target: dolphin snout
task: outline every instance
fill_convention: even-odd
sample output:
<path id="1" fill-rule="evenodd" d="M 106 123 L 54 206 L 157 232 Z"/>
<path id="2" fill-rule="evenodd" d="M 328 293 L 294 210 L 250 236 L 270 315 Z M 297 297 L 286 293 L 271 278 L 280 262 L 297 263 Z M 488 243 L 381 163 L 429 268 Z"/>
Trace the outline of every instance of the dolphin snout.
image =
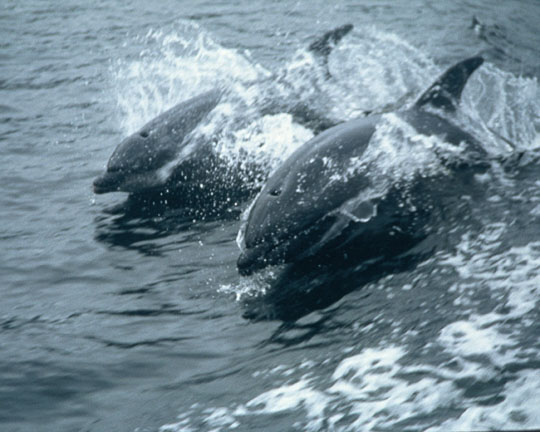
<path id="1" fill-rule="evenodd" d="M 285 259 L 290 252 L 290 243 L 286 241 L 281 243 L 275 243 L 269 242 L 259 244 L 250 248 L 245 248 L 241 253 L 237 261 L 237 269 L 242 276 L 248 276 L 268 266 L 284 264 L 286 260 Z"/>
<path id="2" fill-rule="evenodd" d="M 117 191 L 119 190 L 120 180 L 118 175 L 114 175 L 108 172 L 96 178 L 93 183 L 93 189 L 95 194 L 100 194 Z"/>
<path id="3" fill-rule="evenodd" d="M 240 275 L 244 276 L 248 276 L 254 273 L 254 272 L 263 268 L 266 266 L 266 261 L 264 251 L 263 245 L 259 245 L 259 246 L 242 251 L 237 261 L 237 267 Z"/>

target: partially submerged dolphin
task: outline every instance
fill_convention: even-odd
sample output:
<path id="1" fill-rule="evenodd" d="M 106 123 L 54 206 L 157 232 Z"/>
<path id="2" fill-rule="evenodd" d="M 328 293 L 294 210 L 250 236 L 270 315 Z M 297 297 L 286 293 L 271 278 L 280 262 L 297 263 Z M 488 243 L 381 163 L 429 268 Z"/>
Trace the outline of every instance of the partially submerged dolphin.
<path id="1" fill-rule="evenodd" d="M 221 194 L 224 199 L 228 198 L 220 189 L 230 186 L 234 189 L 239 187 L 240 179 L 230 179 L 239 173 L 224 172 L 228 169 L 221 164 L 210 143 L 194 139 L 192 134 L 200 124 L 218 104 L 223 96 L 223 91 L 214 89 L 183 102 L 163 113 L 145 125 L 141 129 L 122 141 L 114 151 L 107 165 L 106 172 L 94 180 L 93 187 L 96 194 L 120 191 L 135 194 L 145 195 L 164 190 L 178 189 L 180 195 L 195 191 L 198 195 L 204 188 L 213 199 Z M 307 50 L 318 56 L 327 68 L 327 58 L 334 46 L 353 29 L 353 25 L 347 24 L 327 32 L 309 46 Z M 194 196 L 186 196 L 186 202 L 192 201 Z M 308 124 L 310 119 L 304 119 Z"/>
<path id="2" fill-rule="evenodd" d="M 165 184 L 176 165 L 182 161 L 182 150 L 186 153 L 185 157 L 189 157 L 190 149 L 189 135 L 209 112 L 213 110 L 219 102 L 221 95 L 219 90 L 212 90 L 185 101 L 166 111 L 145 125 L 138 131 L 121 142 L 114 151 L 108 162 L 106 172 L 94 180 L 94 192 L 98 194 L 117 191 L 135 193 L 159 188 Z"/>
<path id="3" fill-rule="evenodd" d="M 355 244 L 354 253 L 361 259 L 367 260 L 399 253 L 426 236 L 424 226 L 437 193 L 430 193 L 427 185 L 436 182 L 437 178 L 417 178 L 413 181 L 396 180 L 392 183 L 391 173 L 383 173 L 391 185 L 382 194 L 377 192 L 376 176 L 370 171 L 374 165 L 365 161 L 370 141 L 382 121 L 383 115 L 374 115 L 349 121 L 326 130 L 299 148 L 272 174 L 246 214 L 246 219 L 239 233 L 238 242 L 241 252 L 237 264 L 240 274 L 248 275 L 267 266 L 285 263 L 298 263 L 323 253 L 328 253 Z M 464 148 L 467 156 L 456 161 L 441 161 L 458 172 L 464 166 L 486 167 L 486 153 L 481 144 L 471 135 L 447 119 L 456 109 L 463 89 L 469 77 L 483 62 L 482 57 L 471 57 L 451 67 L 430 87 L 425 91 L 411 108 L 391 114 L 414 129 L 419 135 L 440 137 L 445 143 Z"/>

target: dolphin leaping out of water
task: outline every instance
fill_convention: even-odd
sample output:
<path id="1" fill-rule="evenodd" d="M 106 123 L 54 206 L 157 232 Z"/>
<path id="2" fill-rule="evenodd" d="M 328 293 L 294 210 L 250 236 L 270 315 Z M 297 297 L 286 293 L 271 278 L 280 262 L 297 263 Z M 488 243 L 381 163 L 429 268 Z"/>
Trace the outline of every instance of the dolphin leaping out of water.
<path id="1" fill-rule="evenodd" d="M 224 90 L 214 89 L 182 102 L 157 117 L 145 125 L 138 131 L 123 140 L 114 151 L 107 164 L 106 172 L 94 180 L 93 187 L 95 193 L 100 194 L 119 191 L 137 195 L 144 195 L 171 189 L 188 196 L 182 196 L 182 201 L 189 202 L 196 201 L 192 195 L 199 195 L 204 188 L 213 199 L 221 196 L 225 201 L 229 197 L 221 190 L 229 186 L 231 190 L 237 190 L 242 182 L 240 178 L 231 180 L 234 176 L 240 177 L 238 173 L 216 171 L 226 171 L 228 167 L 223 167 L 210 142 L 194 138 L 192 133 L 220 102 L 224 95 Z M 327 66 L 327 58 L 334 46 L 353 29 L 353 25 L 347 24 L 327 32 L 308 47 L 308 51 L 320 58 Z"/>
<path id="2" fill-rule="evenodd" d="M 169 163 L 180 162 L 179 158 L 181 150 L 189 145 L 186 139 L 208 113 L 214 109 L 220 100 L 221 92 L 217 90 L 212 90 L 185 101 L 158 116 L 119 144 L 108 161 L 106 172 L 94 180 L 94 192 L 100 194 L 109 192 L 120 191 L 134 193 L 156 189 L 164 185 L 170 174 L 172 166 L 168 167 Z"/>
<path id="3" fill-rule="evenodd" d="M 355 255 L 366 261 L 399 253 L 425 237 L 424 222 L 429 215 L 432 204 L 428 199 L 437 198 L 437 192 L 427 196 L 428 185 L 437 181 L 419 176 L 404 187 L 396 180 L 392 183 L 391 173 L 383 173 L 391 186 L 383 194 L 371 193 L 377 186 L 369 169 L 373 164 L 362 164 L 371 140 L 382 120 L 382 115 L 373 115 L 346 122 L 326 130 L 301 146 L 272 174 L 246 213 L 244 223 L 239 233 L 238 242 L 241 252 L 237 264 L 240 274 L 247 275 L 271 265 L 303 262 L 323 253 L 331 254 L 347 245 L 356 244 Z M 456 110 L 462 91 L 469 77 L 483 62 L 482 57 L 472 57 L 458 63 L 450 68 L 420 96 L 412 107 L 392 114 L 421 135 L 440 137 L 444 142 L 466 150 L 467 158 L 460 162 L 444 161 L 450 170 L 458 171 L 465 166 L 480 167 L 485 171 L 487 154 L 481 144 L 471 135 L 448 120 Z M 359 162 L 351 169 L 353 161 Z M 406 204 L 410 198 L 414 204 Z"/>

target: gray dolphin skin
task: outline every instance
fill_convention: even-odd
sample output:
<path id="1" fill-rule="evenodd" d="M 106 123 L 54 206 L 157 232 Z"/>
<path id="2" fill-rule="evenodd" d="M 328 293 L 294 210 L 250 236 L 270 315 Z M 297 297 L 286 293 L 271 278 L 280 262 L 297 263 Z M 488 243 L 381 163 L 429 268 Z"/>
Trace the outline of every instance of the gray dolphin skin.
<path id="1" fill-rule="evenodd" d="M 217 105 L 224 92 L 214 89 L 183 102 L 163 113 L 145 125 L 140 130 L 123 140 L 114 151 L 107 164 L 106 172 L 94 180 L 93 187 L 95 193 L 100 194 L 119 191 L 135 194 L 146 194 L 164 189 L 179 188 L 183 194 L 200 193 L 192 184 L 207 184 L 212 188 L 225 187 L 224 182 L 211 177 L 220 177 L 216 170 L 223 169 L 214 153 L 210 143 L 194 140 L 190 135 Z M 335 45 L 352 30 L 353 25 L 347 24 L 327 32 L 309 46 L 307 50 L 318 56 L 326 64 L 328 56 Z M 238 187 L 239 181 L 230 181 L 230 186 Z M 216 191 L 212 196 L 218 196 L 220 191 Z"/>
<path id="2" fill-rule="evenodd" d="M 349 121 L 326 130 L 299 148 L 274 172 L 252 204 L 238 236 L 238 242 L 241 252 L 237 262 L 238 271 L 244 276 L 271 265 L 300 262 L 323 252 L 355 242 L 360 244 L 360 255 L 367 260 L 376 255 L 384 255 L 397 245 L 408 244 L 407 240 L 421 238 L 423 218 L 429 211 L 429 201 L 422 201 L 424 196 L 423 184 L 429 183 L 430 179 L 421 179 L 407 189 L 407 193 L 419 196 L 416 207 L 409 211 L 403 210 L 403 196 L 397 188 L 390 188 L 386 195 L 375 200 L 371 197 L 365 198 L 363 192 L 373 187 L 368 173 L 360 171 L 344 180 L 338 178 L 350 168 L 351 160 L 358 160 L 363 156 L 381 118 L 380 114 Z M 456 110 L 462 91 L 469 77 L 483 62 L 482 57 L 471 57 L 451 67 L 430 87 L 419 98 L 411 108 L 393 113 L 400 119 L 412 126 L 419 134 L 441 136 L 445 142 L 466 147 L 472 166 L 486 165 L 486 152 L 476 139 L 444 117 Z M 327 168 L 330 160 L 332 169 Z"/>
<path id="3" fill-rule="evenodd" d="M 216 106 L 220 99 L 222 93 L 218 90 L 212 90 L 180 103 L 149 122 L 138 131 L 121 142 L 110 157 L 105 174 L 95 179 L 94 184 L 94 192 L 98 194 L 117 191 L 121 191 L 133 193 L 158 188 L 164 184 L 168 177 L 167 173 L 159 171 L 166 168 L 167 164 L 177 159 L 182 149 L 189 144 L 189 135 L 197 126 Z"/>

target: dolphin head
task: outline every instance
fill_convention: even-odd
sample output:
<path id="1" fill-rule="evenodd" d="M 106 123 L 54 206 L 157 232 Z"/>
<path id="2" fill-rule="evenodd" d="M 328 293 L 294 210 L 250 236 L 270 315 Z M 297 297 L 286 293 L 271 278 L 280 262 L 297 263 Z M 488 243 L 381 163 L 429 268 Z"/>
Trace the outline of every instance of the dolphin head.
<path id="1" fill-rule="evenodd" d="M 106 172 L 101 176 L 95 179 L 93 186 L 95 194 L 119 191 L 138 193 L 147 191 L 164 186 L 175 165 L 183 159 L 189 158 L 201 143 L 193 139 L 192 132 L 205 117 L 218 104 L 222 94 L 221 90 L 212 90 L 185 101 L 166 111 L 145 125 L 138 131 L 125 139 L 115 149 L 108 162 Z"/>
<path id="2" fill-rule="evenodd" d="M 158 187 L 166 181 L 166 177 L 160 174 L 160 169 L 164 167 L 175 158 L 177 144 L 166 134 L 160 134 L 160 129 L 145 127 L 139 131 L 123 140 L 114 151 L 109 160 L 106 171 L 103 175 L 95 179 L 93 185 L 96 194 L 118 191 L 131 192 L 138 192 Z"/>

